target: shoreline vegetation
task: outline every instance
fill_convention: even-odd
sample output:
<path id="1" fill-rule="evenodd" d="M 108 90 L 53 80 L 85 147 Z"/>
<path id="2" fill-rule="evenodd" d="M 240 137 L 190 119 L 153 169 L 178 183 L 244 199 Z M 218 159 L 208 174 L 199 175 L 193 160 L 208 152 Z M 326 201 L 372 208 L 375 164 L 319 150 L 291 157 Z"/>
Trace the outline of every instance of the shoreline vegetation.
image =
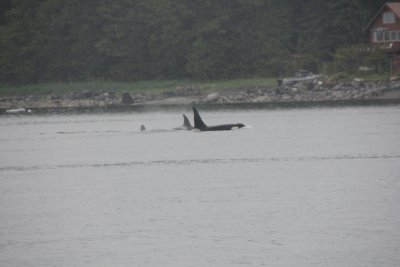
<path id="1" fill-rule="evenodd" d="M 253 78 L 249 79 L 236 79 L 224 80 L 206 81 L 184 80 L 156 80 L 129 82 L 105 81 L 98 80 L 96 81 L 74 82 L 61 82 L 43 83 L 20 85 L 16 85 L 0 84 L 0 96 L 27 95 L 31 94 L 38 95 L 65 95 L 69 93 L 74 93 L 78 91 L 89 90 L 95 92 L 110 91 L 119 92 L 140 93 L 151 92 L 156 93 L 175 90 L 177 88 L 195 87 L 204 90 L 218 90 L 230 88 L 236 88 L 254 86 L 276 86 L 276 79 L 270 78 Z"/>
<path id="2" fill-rule="evenodd" d="M 368 35 L 363 29 L 387 1 L 381 0 L 347 0 L 325 1 L 318 0 L 298 1 L 286 0 L 278 1 L 235 0 L 225 1 L 194 1 L 190 0 L 172 1 L 159 0 L 143 1 L 138 0 L 92 1 L 69 0 L 65 1 L 43 0 L 39 1 L 3 0 L 0 5 L 0 82 L 21 83 L 31 83 L 47 81 L 110 80 L 116 81 L 129 80 L 183 79 L 187 78 L 204 80 L 215 79 L 235 79 L 239 77 L 247 77 L 288 75 L 300 68 L 316 72 L 357 72 L 361 67 L 376 70 L 379 74 L 390 71 L 390 64 L 384 50 L 372 51 L 368 46 Z"/>
<path id="3" fill-rule="evenodd" d="M 117 107 L 151 105 L 177 105 L 223 104 L 280 103 L 323 102 L 377 100 L 400 100 L 400 80 L 386 81 L 376 81 L 356 79 L 351 81 L 307 83 L 298 83 L 290 85 L 278 86 L 275 79 L 259 79 L 240 79 L 217 81 L 199 81 L 181 80 L 161 81 L 117 82 L 97 81 L 89 82 L 55 83 L 34 84 L 17 86 L 0 85 L 0 110 L 23 108 L 27 109 L 44 108 L 68 108 L 91 107 Z"/>

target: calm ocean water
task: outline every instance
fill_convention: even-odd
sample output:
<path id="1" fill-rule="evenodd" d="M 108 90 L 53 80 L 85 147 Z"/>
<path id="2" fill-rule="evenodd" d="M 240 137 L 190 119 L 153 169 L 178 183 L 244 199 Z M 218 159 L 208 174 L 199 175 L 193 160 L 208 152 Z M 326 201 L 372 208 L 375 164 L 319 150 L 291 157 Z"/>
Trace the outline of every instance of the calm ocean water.
<path id="1" fill-rule="evenodd" d="M 187 108 L 162 111 L 70 114 L 47 114 L 0 117 L 0 266 L 247 266 L 399 266 L 400 255 L 400 105 L 359 107 L 281 109 L 199 110 L 208 125 L 241 122 L 249 126 L 240 130 L 217 132 L 174 131 L 170 129 L 182 125 L 184 112 L 193 122 L 192 113 Z M 140 124 L 145 124 L 148 131 L 140 132 Z"/>

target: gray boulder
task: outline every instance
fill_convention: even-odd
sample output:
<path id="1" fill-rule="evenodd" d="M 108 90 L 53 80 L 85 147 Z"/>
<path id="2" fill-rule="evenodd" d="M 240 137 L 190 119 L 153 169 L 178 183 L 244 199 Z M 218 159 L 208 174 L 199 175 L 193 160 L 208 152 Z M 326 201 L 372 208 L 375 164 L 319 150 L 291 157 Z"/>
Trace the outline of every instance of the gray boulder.
<path id="1" fill-rule="evenodd" d="M 128 92 L 124 92 L 122 95 L 121 103 L 125 105 L 128 105 L 133 103 L 134 101 L 134 100 Z"/>

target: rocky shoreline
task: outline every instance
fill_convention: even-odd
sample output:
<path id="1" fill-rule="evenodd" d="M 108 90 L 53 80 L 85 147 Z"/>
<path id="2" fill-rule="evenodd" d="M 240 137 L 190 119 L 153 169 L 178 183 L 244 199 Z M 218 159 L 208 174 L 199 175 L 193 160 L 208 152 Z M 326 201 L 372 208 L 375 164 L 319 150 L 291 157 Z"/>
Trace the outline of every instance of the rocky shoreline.
<path id="1" fill-rule="evenodd" d="M 278 87 L 263 87 L 239 88 L 220 90 L 216 92 L 201 90 L 193 86 L 185 87 L 178 87 L 173 91 L 154 93 L 141 93 L 131 94 L 127 92 L 121 93 L 117 93 L 113 91 L 104 92 L 100 92 L 88 90 L 78 91 L 66 96 L 46 95 L 8 96 L 0 96 L 0 109 L 4 110 L 16 108 L 24 108 L 28 109 L 41 108 L 67 108 L 90 107 L 109 107 L 151 105 L 191 105 L 207 103 L 216 104 L 257 103 L 301 102 L 338 101 L 354 100 L 395 99 L 400 100 L 400 81 L 374 82 L 376 81 L 355 81 L 351 82 L 329 83 L 316 83 L 312 84 L 302 83 Z"/>

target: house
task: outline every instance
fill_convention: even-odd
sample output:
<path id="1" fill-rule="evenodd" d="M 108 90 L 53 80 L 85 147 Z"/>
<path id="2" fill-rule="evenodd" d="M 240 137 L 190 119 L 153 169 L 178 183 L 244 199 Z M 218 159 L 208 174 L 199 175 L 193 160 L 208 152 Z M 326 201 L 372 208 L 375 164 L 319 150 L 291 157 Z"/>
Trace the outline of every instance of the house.
<path id="1" fill-rule="evenodd" d="M 365 30 L 369 35 L 369 41 L 371 46 L 375 48 L 382 49 L 386 51 L 391 60 L 391 70 L 393 71 L 400 72 L 400 2 L 388 2 L 383 5 L 375 15 L 366 27 Z"/>

